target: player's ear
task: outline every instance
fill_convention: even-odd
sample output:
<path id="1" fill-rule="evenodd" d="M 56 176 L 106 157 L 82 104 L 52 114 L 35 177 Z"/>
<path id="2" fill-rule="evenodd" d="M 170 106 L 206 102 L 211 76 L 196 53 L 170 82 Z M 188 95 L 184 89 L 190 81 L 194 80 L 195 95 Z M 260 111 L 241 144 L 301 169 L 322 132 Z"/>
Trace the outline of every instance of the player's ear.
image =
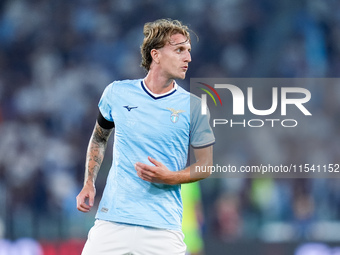
<path id="1" fill-rule="evenodd" d="M 155 49 L 152 49 L 150 53 L 152 58 L 155 63 L 159 64 L 159 51 Z"/>

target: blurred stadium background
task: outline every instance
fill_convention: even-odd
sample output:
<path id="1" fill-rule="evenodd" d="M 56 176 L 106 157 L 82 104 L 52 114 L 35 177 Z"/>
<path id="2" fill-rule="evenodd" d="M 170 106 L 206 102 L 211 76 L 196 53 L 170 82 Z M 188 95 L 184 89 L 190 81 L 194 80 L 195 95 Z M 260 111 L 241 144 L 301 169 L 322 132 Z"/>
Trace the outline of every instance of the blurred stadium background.
<path id="1" fill-rule="evenodd" d="M 340 2 L 336 0 L 191 0 L 183 1 L 147 0 L 143 1 L 123 0 L 1 0 L 0 5 L 0 205 L 0 254 L 55 255 L 79 255 L 88 231 L 93 224 L 95 210 L 87 215 L 76 211 L 75 197 L 82 187 L 86 147 L 97 115 L 97 104 L 104 87 L 115 79 L 138 78 L 146 75 L 140 66 L 139 47 L 143 38 L 142 29 L 144 23 L 159 18 L 179 19 L 189 26 L 200 37 L 198 42 L 193 35 L 192 61 L 186 80 L 179 83 L 185 88 L 189 87 L 189 77 L 339 77 L 340 70 Z M 336 179 L 208 179 L 200 183 L 204 221 L 201 225 L 206 255 L 232 254 L 291 255 L 340 255 L 340 245 L 340 181 Z M 333 162 L 340 156 L 340 128 L 330 130 L 329 121 L 339 128 L 339 118 L 332 118 L 320 112 L 325 124 L 317 126 L 314 132 L 322 132 L 321 139 L 315 141 L 312 154 L 327 160 L 331 152 Z M 340 96 L 340 85 L 324 89 L 319 99 L 329 104 L 338 103 Z M 97 181 L 97 203 L 100 198 L 110 163 L 110 148 Z M 333 116 L 340 117 L 340 108 L 334 108 Z M 247 151 L 249 158 L 256 158 L 255 151 Z M 295 148 L 294 140 L 286 140 L 290 147 Z M 238 150 L 234 156 L 242 158 L 242 150 Z M 293 151 L 287 157 L 300 156 Z"/>

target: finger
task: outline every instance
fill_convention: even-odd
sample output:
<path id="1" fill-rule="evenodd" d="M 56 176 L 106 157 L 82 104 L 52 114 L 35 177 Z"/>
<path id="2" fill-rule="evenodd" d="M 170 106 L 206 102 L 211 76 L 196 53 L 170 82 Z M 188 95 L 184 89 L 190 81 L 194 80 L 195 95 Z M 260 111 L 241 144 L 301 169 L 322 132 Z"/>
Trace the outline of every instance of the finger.
<path id="1" fill-rule="evenodd" d="M 137 172 L 137 175 L 143 180 L 154 183 L 156 178 L 157 180 L 157 176 L 159 167 L 155 166 L 150 166 L 139 162 L 135 164 L 135 168 Z"/>
<path id="2" fill-rule="evenodd" d="M 79 208 L 81 203 L 82 203 L 83 200 L 84 202 L 84 197 L 83 196 L 79 194 L 76 198 L 77 204 L 77 208 Z"/>
<path id="3" fill-rule="evenodd" d="M 137 173 L 138 176 L 141 177 L 141 173 L 142 169 L 138 163 L 135 164 L 135 169 Z"/>
<path id="4" fill-rule="evenodd" d="M 141 178 L 143 178 L 142 169 L 138 166 L 135 167 L 138 177 L 139 176 Z"/>
<path id="5" fill-rule="evenodd" d="M 88 205 L 86 202 L 86 201 L 88 198 L 88 196 L 80 195 L 78 195 L 76 199 L 77 199 L 77 209 L 81 211 L 86 212 L 90 210 L 92 206 Z"/>
<path id="6" fill-rule="evenodd" d="M 140 173 L 140 178 L 146 181 L 151 182 L 152 182 L 153 178 L 148 172 L 142 171 Z"/>
<path id="7" fill-rule="evenodd" d="M 134 163 L 136 164 L 134 165 L 136 170 L 139 171 L 140 171 L 145 168 L 146 165 L 140 162 L 136 162 L 138 163 Z"/>
<path id="8" fill-rule="evenodd" d="M 136 168 L 137 172 L 137 175 L 143 180 L 150 182 L 152 182 L 152 177 L 151 177 L 149 172 L 146 170 L 142 169 L 137 166 Z"/>
<path id="9" fill-rule="evenodd" d="M 155 175 L 151 172 L 145 169 L 139 169 L 137 172 L 138 176 L 143 179 L 147 178 L 148 179 L 155 177 L 153 176 Z"/>
<path id="10" fill-rule="evenodd" d="M 90 211 L 91 207 L 84 202 L 80 202 L 77 206 L 77 208 L 79 211 L 86 212 Z"/>
<path id="11" fill-rule="evenodd" d="M 89 197 L 88 202 L 89 200 L 89 206 L 92 207 L 94 203 L 94 195 L 90 194 Z"/>
<path id="12" fill-rule="evenodd" d="M 140 171 L 139 167 L 136 166 L 135 169 L 137 173 L 138 176 L 141 177 L 141 169 Z"/>
<path id="13" fill-rule="evenodd" d="M 161 163 L 154 159 L 149 156 L 148 159 L 150 162 L 156 166 L 160 166 L 161 164 Z"/>
<path id="14" fill-rule="evenodd" d="M 135 169 L 138 171 L 143 171 L 148 172 L 146 171 L 155 172 L 155 170 L 156 170 L 154 166 L 150 166 L 142 163 L 141 162 L 137 162 L 135 165 Z"/>
<path id="15" fill-rule="evenodd" d="M 78 210 L 84 212 L 89 212 L 91 208 L 87 205 L 86 204 L 82 204 L 78 207 L 77 208 Z"/>
<path id="16" fill-rule="evenodd" d="M 142 177 L 141 175 L 141 179 L 148 182 L 152 182 L 153 179 L 151 177 L 143 175 Z"/>

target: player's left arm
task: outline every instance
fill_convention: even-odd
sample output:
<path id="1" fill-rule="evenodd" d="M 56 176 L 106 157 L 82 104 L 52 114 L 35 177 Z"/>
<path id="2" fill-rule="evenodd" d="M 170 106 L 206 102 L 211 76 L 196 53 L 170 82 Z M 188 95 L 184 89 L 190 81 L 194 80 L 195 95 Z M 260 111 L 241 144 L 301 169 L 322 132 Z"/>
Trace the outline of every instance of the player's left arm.
<path id="1" fill-rule="evenodd" d="M 135 163 L 135 168 L 139 177 L 144 180 L 150 182 L 157 183 L 161 183 L 173 185 L 193 182 L 204 179 L 210 176 L 210 172 L 206 171 L 194 171 L 199 167 L 199 169 L 204 169 L 201 167 L 207 167 L 213 165 L 213 145 L 207 147 L 201 148 L 195 148 L 194 153 L 196 160 L 196 162 L 188 167 L 180 171 L 171 171 L 164 165 L 160 162 L 155 159 L 148 157 L 149 161 L 154 165 L 152 166 L 139 162 Z M 192 171 L 189 170 L 192 169 Z"/>

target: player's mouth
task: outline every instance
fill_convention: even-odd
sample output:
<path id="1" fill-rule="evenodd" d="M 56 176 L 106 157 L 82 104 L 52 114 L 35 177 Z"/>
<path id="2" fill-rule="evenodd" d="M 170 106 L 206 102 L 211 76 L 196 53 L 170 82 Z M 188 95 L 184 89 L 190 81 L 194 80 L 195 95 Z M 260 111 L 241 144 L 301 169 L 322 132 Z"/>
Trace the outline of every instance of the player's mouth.
<path id="1" fill-rule="evenodd" d="M 187 71 L 188 70 L 188 66 L 183 66 L 182 69 L 183 71 Z"/>

